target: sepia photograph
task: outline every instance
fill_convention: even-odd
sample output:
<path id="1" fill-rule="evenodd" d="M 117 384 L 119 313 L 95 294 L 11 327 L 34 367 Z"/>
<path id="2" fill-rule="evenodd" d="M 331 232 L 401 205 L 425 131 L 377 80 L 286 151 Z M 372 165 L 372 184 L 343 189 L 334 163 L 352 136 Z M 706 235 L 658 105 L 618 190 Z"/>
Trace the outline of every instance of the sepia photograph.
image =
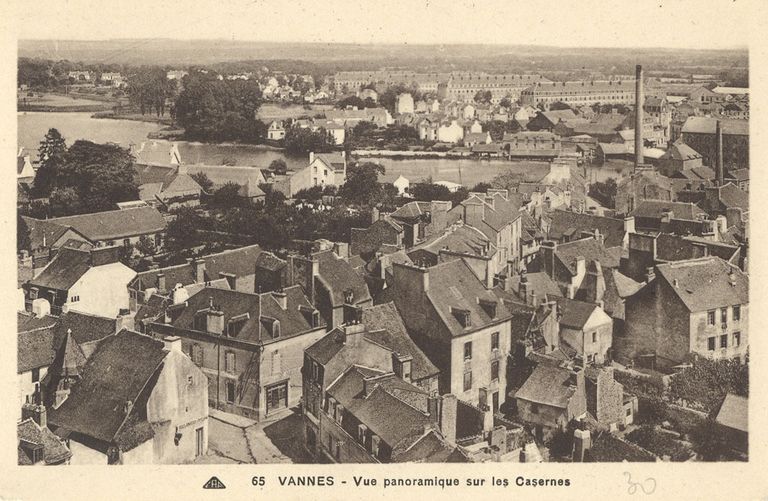
<path id="1" fill-rule="evenodd" d="M 76 0 L 18 4 L 6 65 L 17 134 L 2 147 L 16 155 L 16 288 L 4 294 L 16 315 L 16 375 L 7 375 L 12 398 L 3 427 L 14 428 L 19 466 L 185 465 L 173 475 L 202 470 L 194 489 L 225 489 L 227 465 L 281 465 L 280 470 L 247 469 L 250 488 L 362 485 L 330 464 L 378 465 L 364 470 L 372 478 L 383 464 L 422 464 L 423 469 L 381 469 L 378 486 L 450 490 L 452 479 L 481 496 L 494 493 L 459 472 L 484 472 L 492 486 L 543 487 L 565 499 L 587 471 L 564 463 L 650 463 L 667 470 L 703 462 L 754 463 L 750 405 L 750 270 L 757 266 L 750 243 L 750 101 L 750 59 L 756 48 L 743 18 L 766 14 L 758 2 L 588 2 L 582 7 L 551 2 L 343 2 L 208 1 L 117 4 Z M 659 481 L 628 469 L 615 481 L 623 493 L 653 494 Z M 7 232 L 14 227 L 9 191 Z M 122 468 L 107 469 L 114 482 Z"/>

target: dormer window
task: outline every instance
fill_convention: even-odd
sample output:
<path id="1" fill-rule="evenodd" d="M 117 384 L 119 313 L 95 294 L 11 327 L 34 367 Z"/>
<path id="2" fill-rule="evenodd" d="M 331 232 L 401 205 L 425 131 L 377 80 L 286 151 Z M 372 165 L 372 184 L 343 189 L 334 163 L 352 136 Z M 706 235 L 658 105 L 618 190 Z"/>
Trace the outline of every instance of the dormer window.
<path id="1" fill-rule="evenodd" d="M 235 337 L 240 334 L 243 327 L 249 318 L 249 313 L 244 313 L 246 314 L 236 316 L 229 319 L 227 326 L 227 336 L 231 337 Z"/>
<path id="2" fill-rule="evenodd" d="M 452 313 L 462 326 L 466 328 L 471 326 L 471 313 L 469 310 L 456 308 L 452 308 Z"/>
<path id="3" fill-rule="evenodd" d="M 347 304 L 354 304 L 354 293 L 353 291 L 348 289 L 344 291 L 344 302 Z"/>
<path id="4" fill-rule="evenodd" d="M 489 317 L 494 318 L 496 317 L 497 309 L 497 301 L 495 301 L 484 299 L 479 299 L 479 303 L 480 305 Z"/>
<path id="5" fill-rule="evenodd" d="M 200 310 L 195 313 L 193 320 L 193 329 L 197 331 L 203 331 L 203 332 L 207 331 L 207 314 L 208 310 L 206 309 L 204 310 Z"/>

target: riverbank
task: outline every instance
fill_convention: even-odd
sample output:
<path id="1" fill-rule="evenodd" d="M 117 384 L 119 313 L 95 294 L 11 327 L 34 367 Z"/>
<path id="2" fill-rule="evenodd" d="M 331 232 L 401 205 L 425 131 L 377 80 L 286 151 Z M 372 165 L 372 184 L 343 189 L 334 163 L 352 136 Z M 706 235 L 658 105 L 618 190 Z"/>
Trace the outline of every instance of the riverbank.
<path id="1" fill-rule="evenodd" d="M 115 112 L 112 108 L 108 111 L 93 113 L 92 118 L 99 119 L 105 119 L 124 120 L 154 123 L 169 126 L 173 126 L 173 119 L 168 116 L 159 117 L 151 114 L 131 113 L 123 113 Z"/>
<path id="2" fill-rule="evenodd" d="M 111 106 L 106 103 L 100 104 L 83 104 L 61 105 L 31 104 L 17 103 L 17 112 L 34 112 L 57 113 L 85 113 L 102 112 L 112 110 Z"/>

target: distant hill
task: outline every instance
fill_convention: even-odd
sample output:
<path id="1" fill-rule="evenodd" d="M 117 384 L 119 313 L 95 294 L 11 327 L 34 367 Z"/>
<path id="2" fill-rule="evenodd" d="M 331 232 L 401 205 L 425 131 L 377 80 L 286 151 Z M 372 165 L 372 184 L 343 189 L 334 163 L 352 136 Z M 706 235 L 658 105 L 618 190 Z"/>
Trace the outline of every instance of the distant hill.
<path id="1" fill-rule="evenodd" d="M 566 48 L 534 46 L 476 45 L 414 45 L 295 43 L 274 43 L 250 41 L 211 40 L 139 39 L 120 39 L 99 41 L 19 40 L 18 56 L 56 60 L 63 59 L 87 63 L 128 64 L 132 65 L 151 64 L 181 67 L 239 61 L 300 60 L 310 62 L 328 71 L 393 67 L 442 70 L 478 70 L 506 72 L 531 71 L 553 71 L 585 67 L 616 71 L 632 71 L 637 62 L 659 70 L 701 70 L 746 68 L 748 64 L 748 50 L 617 49 L 593 48 Z"/>

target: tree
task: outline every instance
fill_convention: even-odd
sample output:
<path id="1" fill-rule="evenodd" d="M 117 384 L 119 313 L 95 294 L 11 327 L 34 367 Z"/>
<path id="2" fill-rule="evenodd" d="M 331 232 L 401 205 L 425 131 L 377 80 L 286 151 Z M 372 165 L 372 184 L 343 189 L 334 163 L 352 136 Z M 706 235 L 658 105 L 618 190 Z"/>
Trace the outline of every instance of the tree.
<path id="1" fill-rule="evenodd" d="M 588 194 L 607 208 L 615 208 L 615 201 L 618 187 L 615 178 L 609 178 L 604 182 L 598 181 L 590 184 Z"/>
<path id="2" fill-rule="evenodd" d="M 30 231 L 26 221 L 22 218 L 20 214 L 17 214 L 17 251 L 20 252 L 23 250 L 31 251 Z"/>
<path id="3" fill-rule="evenodd" d="M 480 192 L 485 193 L 493 186 L 489 183 L 485 182 L 479 182 L 481 183 L 477 183 L 471 190 L 468 191 L 475 192 Z"/>
<path id="4" fill-rule="evenodd" d="M 477 103 L 483 103 L 487 104 L 491 102 L 492 98 L 492 94 L 490 90 L 483 91 L 481 90 L 476 92 L 474 96 L 474 101 Z"/>
<path id="5" fill-rule="evenodd" d="M 53 190 L 49 198 L 50 213 L 55 217 L 84 213 L 84 208 L 83 203 L 75 189 L 71 187 L 62 187 Z"/>
<path id="6" fill-rule="evenodd" d="M 438 200 L 447 201 L 451 200 L 452 195 L 450 191 L 446 186 L 435 184 L 433 184 L 430 179 L 428 183 L 420 183 L 412 185 L 410 192 L 414 199 L 418 201 L 429 201 Z"/>
<path id="7" fill-rule="evenodd" d="M 61 135 L 57 129 L 51 128 L 47 132 L 38 149 L 38 155 L 40 163 L 35 175 L 33 193 L 35 197 L 41 198 L 49 196 L 56 183 L 59 170 L 64 160 L 64 156 L 67 150 L 65 139 Z"/>
<path id="8" fill-rule="evenodd" d="M 557 102 L 553 102 L 550 106 L 550 111 L 563 110 L 567 110 L 572 109 L 569 105 L 560 101 L 555 101 Z"/>
<path id="9" fill-rule="evenodd" d="M 722 434 L 722 430 L 713 419 L 708 418 L 695 427 L 691 433 L 690 438 L 695 450 L 701 457 L 705 461 L 719 461 L 729 456 L 729 449 Z"/>
<path id="10" fill-rule="evenodd" d="M 200 216 L 193 208 L 187 207 L 182 207 L 171 212 L 174 216 L 173 220 L 169 222 L 166 231 L 166 246 L 169 250 L 176 251 L 192 247 L 196 245 L 200 242 L 198 231 L 208 229 L 209 225 L 207 220 Z"/>
<path id="11" fill-rule="evenodd" d="M 310 129 L 293 126 L 286 131 L 286 135 L 284 139 L 284 147 L 288 153 L 304 155 L 310 152 L 320 153 L 332 151 L 332 146 L 324 129 L 321 129 L 314 133 Z"/>
<path id="12" fill-rule="evenodd" d="M 166 102 L 168 98 L 172 97 L 175 90 L 175 82 L 167 79 L 166 71 L 159 67 L 141 67 L 128 76 L 127 91 L 130 102 L 138 107 L 142 115 L 153 112 L 159 117 L 164 116 L 166 111 Z"/>
<path id="13" fill-rule="evenodd" d="M 200 171 L 191 175 L 190 177 L 197 182 L 205 193 L 212 193 L 213 187 L 213 183 L 204 172 Z"/>
<path id="14" fill-rule="evenodd" d="M 80 201 L 84 210 L 94 212 L 113 209 L 116 203 L 138 199 L 138 190 L 135 180 L 136 172 L 134 166 L 134 159 L 128 150 L 114 144 L 97 144 L 89 141 L 77 140 L 66 152 L 63 163 L 58 170 L 55 183 L 57 188 L 72 188 Z"/>
<path id="15" fill-rule="evenodd" d="M 157 252 L 157 248 L 153 239 L 143 234 L 135 245 L 135 249 L 143 256 L 151 256 Z"/>
<path id="16" fill-rule="evenodd" d="M 269 166 L 269 170 L 273 171 L 277 175 L 283 175 L 287 174 L 287 166 L 286 162 L 282 159 L 276 159 L 271 162 Z"/>
<path id="17" fill-rule="evenodd" d="M 517 132 L 521 129 L 516 121 L 507 122 L 498 120 L 494 120 L 483 124 L 483 130 L 490 133 L 492 140 L 497 142 L 503 139 L 504 134 Z"/>
<path id="18" fill-rule="evenodd" d="M 248 80 L 219 80 L 211 73 L 193 72 L 183 78 L 183 89 L 175 101 L 175 114 L 177 122 L 185 129 L 185 135 L 188 139 L 207 141 L 240 141 L 254 143 L 261 141 L 266 133 L 266 125 L 255 117 L 262 102 L 262 94 L 256 79 Z"/>
<path id="19" fill-rule="evenodd" d="M 505 97 L 500 101 L 499 105 L 502 107 L 507 108 L 511 108 L 512 104 L 512 103 L 510 99 L 511 98 Z"/>
<path id="20" fill-rule="evenodd" d="M 383 194 L 381 186 L 378 182 L 378 177 L 385 174 L 385 169 L 382 165 L 371 162 L 366 162 L 349 168 L 346 181 L 339 189 L 338 193 L 340 197 L 349 203 L 361 205 L 374 204 L 380 200 Z"/>
<path id="21" fill-rule="evenodd" d="M 227 209 L 241 205 L 241 198 L 239 194 L 241 187 L 239 184 L 233 182 L 229 182 L 214 191 L 212 196 L 209 201 L 209 205 L 216 208 Z"/>

